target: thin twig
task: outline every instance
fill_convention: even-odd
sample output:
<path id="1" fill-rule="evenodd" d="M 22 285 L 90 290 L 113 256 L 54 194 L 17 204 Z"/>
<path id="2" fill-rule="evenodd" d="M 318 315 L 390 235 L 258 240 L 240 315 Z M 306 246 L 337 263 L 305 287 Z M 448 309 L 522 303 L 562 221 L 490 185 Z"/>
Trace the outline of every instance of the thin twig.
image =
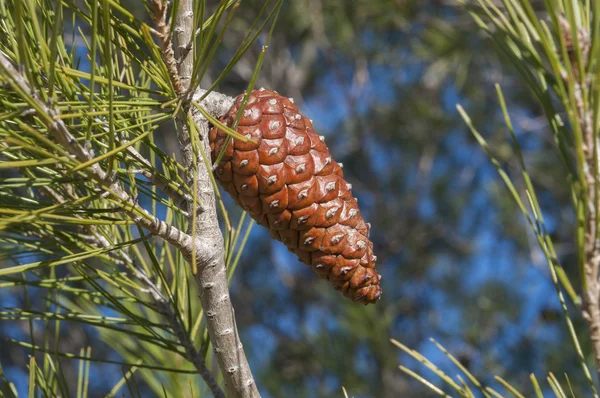
<path id="1" fill-rule="evenodd" d="M 206 365 L 205 361 L 199 351 L 195 349 L 194 345 L 189 336 L 182 325 L 182 321 L 172 307 L 172 300 L 167 299 L 164 295 L 160 287 L 148 276 L 144 270 L 135 264 L 123 249 L 118 251 L 124 262 L 130 264 L 133 268 L 135 277 L 145 285 L 145 291 L 151 295 L 159 311 L 167 320 L 172 330 L 179 342 L 184 348 L 185 352 L 185 358 L 193 364 L 216 398 L 225 398 L 224 394 L 217 382 Z M 108 247 L 109 243 L 103 236 L 96 236 L 99 238 L 95 243 L 100 247 Z"/>
<path id="2" fill-rule="evenodd" d="M 180 207 L 193 199 L 189 194 L 175 189 L 169 185 L 169 184 L 162 176 L 158 175 L 147 169 L 136 170 L 145 177 L 154 185 L 170 198 L 174 203 Z M 150 162 L 139 153 L 136 149 L 130 146 L 126 149 L 134 158 L 146 166 L 150 169 L 153 168 Z M 187 216 L 187 213 L 183 214 Z"/>
<path id="3" fill-rule="evenodd" d="M 170 34 L 170 27 L 167 22 L 168 8 L 168 2 L 161 0 L 151 0 L 151 3 L 154 9 L 150 14 L 155 27 L 156 28 L 151 31 L 158 37 L 161 48 L 161 56 L 167 68 L 170 78 L 170 80 L 177 96 L 183 96 L 185 89 L 179 76 L 179 64 L 176 60 L 172 44 L 172 38 Z"/>
<path id="4" fill-rule="evenodd" d="M 119 250 L 108 252 L 109 256 L 119 265 L 128 266 L 132 267 L 134 275 L 145 287 L 144 291 L 150 294 L 158 310 L 167 320 L 172 330 L 179 342 L 184 348 L 185 352 L 185 358 L 195 366 L 201 376 L 212 391 L 214 396 L 220 398 L 226 397 L 215 379 L 207 367 L 204 359 L 198 350 L 196 350 L 192 341 L 182 325 L 181 319 L 173 309 L 171 305 L 173 301 L 166 298 L 163 293 L 161 288 L 149 277 L 145 270 L 137 265 L 124 249 L 117 249 Z M 107 248 L 112 245 L 104 236 L 98 233 L 96 225 L 82 225 L 81 228 L 87 228 L 91 235 L 86 237 L 86 241 L 91 245 L 98 248 Z M 47 186 L 39 188 L 53 198 L 55 202 L 63 204 L 66 203 L 66 199 L 59 193 Z M 80 214 L 74 217 L 81 218 Z"/>

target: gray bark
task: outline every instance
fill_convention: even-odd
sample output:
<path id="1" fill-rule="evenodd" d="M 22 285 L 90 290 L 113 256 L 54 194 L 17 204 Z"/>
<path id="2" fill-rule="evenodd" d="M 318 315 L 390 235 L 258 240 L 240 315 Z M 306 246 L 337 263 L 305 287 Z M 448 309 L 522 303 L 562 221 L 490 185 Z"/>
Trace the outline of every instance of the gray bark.
<path id="1" fill-rule="evenodd" d="M 206 317 L 209 336 L 224 379 L 228 396 L 233 397 L 260 397 L 251 372 L 238 333 L 232 304 L 230 298 L 224 256 L 224 243 L 217 216 L 215 196 L 209 173 L 200 152 L 196 153 L 197 162 L 194 162 L 194 152 L 186 123 L 181 119 L 177 124 L 177 134 L 182 154 L 182 160 L 185 167 L 192 172 L 188 175 L 188 186 L 193 187 L 195 177 L 197 203 L 199 207 L 195 209 L 193 202 L 187 204 L 190 217 L 190 232 L 194 229 L 195 254 L 198 271 L 195 275 L 201 301 Z M 178 74 L 184 90 L 188 90 L 193 66 L 193 51 L 185 51 L 193 32 L 193 15 L 192 0 L 180 0 L 174 27 L 174 41 L 175 59 L 179 61 Z M 208 112 L 217 117 L 222 115 L 232 106 L 232 98 L 212 92 L 201 104 Z M 210 158 L 210 149 L 208 139 L 209 123 L 199 112 L 192 112 L 193 119 L 199 129 L 199 140 L 206 156 Z M 199 89 L 193 96 L 197 100 L 204 91 Z M 191 218 L 196 211 L 195 223 Z M 191 112 L 189 105 L 186 112 Z M 184 59 L 178 59 L 184 54 Z"/>

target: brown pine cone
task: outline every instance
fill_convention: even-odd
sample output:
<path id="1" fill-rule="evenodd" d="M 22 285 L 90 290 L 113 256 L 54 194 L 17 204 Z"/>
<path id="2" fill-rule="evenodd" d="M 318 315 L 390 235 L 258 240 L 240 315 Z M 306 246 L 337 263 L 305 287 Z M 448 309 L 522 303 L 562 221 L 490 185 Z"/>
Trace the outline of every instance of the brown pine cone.
<path id="1" fill-rule="evenodd" d="M 365 223 L 360 214 L 356 199 L 351 195 L 351 185 L 343 179 L 342 164 L 334 161 L 322 137 L 316 134 L 309 119 L 300 114 L 292 100 L 268 90 L 262 89 L 253 91 L 239 123 L 237 132 L 255 141 L 255 143 L 231 139 L 222 159 L 216 170 L 216 178 L 239 206 L 246 210 L 261 225 L 269 229 L 273 237 L 282 242 L 304 263 L 311 266 L 320 277 L 328 280 L 347 297 L 364 304 L 375 303 L 381 296 L 380 276 L 374 270 L 376 259 L 372 252 L 373 245 L 369 238 L 370 225 Z M 214 126 L 210 133 L 211 156 L 214 163 L 226 140 L 226 134 Z M 229 126 L 233 124 L 243 98 L 241 94 L 221 122 Z"/>

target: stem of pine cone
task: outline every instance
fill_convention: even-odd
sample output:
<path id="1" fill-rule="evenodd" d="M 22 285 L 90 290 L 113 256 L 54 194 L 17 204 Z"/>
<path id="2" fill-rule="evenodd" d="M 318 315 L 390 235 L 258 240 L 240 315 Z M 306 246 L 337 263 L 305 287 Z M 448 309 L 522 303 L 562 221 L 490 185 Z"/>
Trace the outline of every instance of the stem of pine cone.
<path id="1" fill-rule="evenodd" d="M 210 177 L 210 170 L 206 167 L 200 150 L 195 154 L 190 137 L 188 126 L 185 120 L 179 120 L 176 125 L 184 166 L 190 171 L 188 183 L 195 191 L 197 206 L 192 202 L 187 204 L 190 217 L 190 229 L 194 236 L 195 247 L 192 251 L 195 261 L 190 258 L 191 263 L 197 266 L 196 279 L 199 289 L 200 298 L 207 322 L 208 333 L 224 379 L 228 396 L 233 397 L 260 397 L 245 355 L 238 333 L 232 304 L 230 299 L 224 255 L 223 237 L 219 226 L 214 192 Z M 181 96 L 188 90 L 193 68 L 193 51 L 189 51 L 189 43 L 193 36 L 193 7 L 192 0 L 180 0 L 174 23 L 174 55 L 178 65 L 177 72 L 182 91 L 177 93 Z M 221 94 L 212 93 L 200 104 L 210 113 L 216 116 L 224 114 L 232 105 L 232 99 Z M 209 126 L 208 122 L 201 114 L 194 112 L 192 116 L 199 132 L 199 144 L 203 149 L 205 154 L 211 154 L 208 140 Z M 193 97 L 203 94 L 203 90 L 199 90 Z M 184 109 L 190 114 L 189 103 Z"/>

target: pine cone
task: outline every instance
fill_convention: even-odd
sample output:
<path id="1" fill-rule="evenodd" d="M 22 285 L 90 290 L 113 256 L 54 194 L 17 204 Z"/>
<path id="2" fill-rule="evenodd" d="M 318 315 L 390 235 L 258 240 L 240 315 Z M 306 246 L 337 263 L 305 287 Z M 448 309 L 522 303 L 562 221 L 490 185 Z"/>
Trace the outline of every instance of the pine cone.
<path id="1" fill-rule="evenodd" d="M 373 245 L 369 238 L 370 225 L 365 223 L 360 214 L 356 199 L 351 195 L 351 185 L 343 179 L 342 164 L 333 160 L 322 136 L 318 136 L 313 129 L 311 121 L 299 113 L 292 100 L 265 89 L 253 91 L 237 128 L 238 133 L 252 139 L 255 143 L 231 139 L 222 159 L 216 170 L 216 178 L 237 204 L 247 211 L 259 224 L 269 229 L 273 237 L 282 242 L 304 263 L 312 267 L 319 277 L 329 280 L 333 286 L 347 297 L 364 304 L 376 302 L 381 297 L 380 276 L 374 270 L 376 259 L 372 252 Z M 226 134 L 214 126 L 210 133 L 211 156 L 214 163 L 226 140 Z M 244 95 L 239 95 L 228 113 L 221 119 L 221 123 L 232 126 Z"/>

